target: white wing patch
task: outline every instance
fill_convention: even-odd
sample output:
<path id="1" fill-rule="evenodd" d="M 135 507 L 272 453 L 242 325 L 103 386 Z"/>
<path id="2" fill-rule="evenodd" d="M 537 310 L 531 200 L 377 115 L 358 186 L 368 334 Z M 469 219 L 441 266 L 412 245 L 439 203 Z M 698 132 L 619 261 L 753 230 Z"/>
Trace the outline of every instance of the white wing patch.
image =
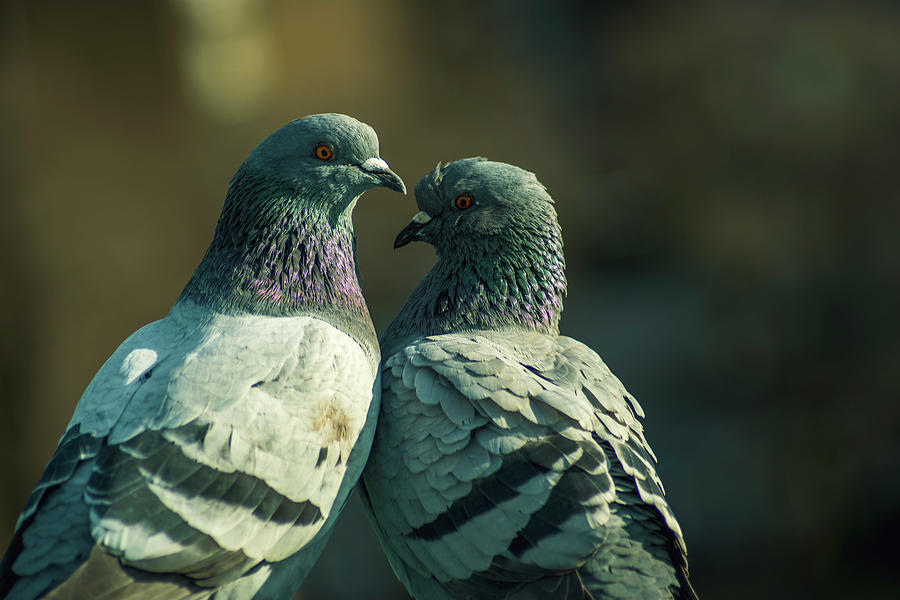
<path id="1" fill-rule="evenodd" d="M 303 548 L 323 527 L 333 509 L 341 507 L 362 469 L 373 434 L 365 431 L 378 365 L 353 338 L 313 316 L 284 317 L 238 316 L 211 313 L 194 305 L 178 304 L 165 319 L 144 326 L 123 342 L 97 373 L 80 400 L 68 427 L 106 441 L 84 492 L 90 511 L 92 535 L 108 551 L 142 569 L 189 572 L 194 564 L 209 564 L 197 580 L 231 576 L 230 565 L 243 571 L 260 560 L 279 561 Z M 356 454 L 349 460 L 359 440 L 367 447 Z M 143 514 L 133 513 L 135 503 L 145 509 Z"/>
<path id="2" fill-rule="evenodd" d="M 130 384 L 149 369 L 157 362 L 158 356 L 157 352 L 148 348 L 139 348 L 130 352 L 124 359 L 120 368 L 120 372 L 124 377 L 126 386 Z"/>

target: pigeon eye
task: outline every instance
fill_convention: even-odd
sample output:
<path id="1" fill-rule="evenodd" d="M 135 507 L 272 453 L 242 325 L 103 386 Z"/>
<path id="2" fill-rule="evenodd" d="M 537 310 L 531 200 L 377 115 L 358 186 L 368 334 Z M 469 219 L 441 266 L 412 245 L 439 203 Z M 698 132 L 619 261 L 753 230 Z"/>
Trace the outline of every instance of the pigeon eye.
<path id="1" fill-rule="evenodd" d="M 473 202 L 469 195 L 464 194 L 456 197 L 454 203 L 457 209 L 464 210 L 469 208 L 472 206 Z"/>
<path id="2" fill-rule="evenodd" d="M 318 159 L 325 161 L 330 160 L 333 156 L 333 151 L 328 145 L 324 144 L 320 144 L 315 147 L 314 154 Z"/>

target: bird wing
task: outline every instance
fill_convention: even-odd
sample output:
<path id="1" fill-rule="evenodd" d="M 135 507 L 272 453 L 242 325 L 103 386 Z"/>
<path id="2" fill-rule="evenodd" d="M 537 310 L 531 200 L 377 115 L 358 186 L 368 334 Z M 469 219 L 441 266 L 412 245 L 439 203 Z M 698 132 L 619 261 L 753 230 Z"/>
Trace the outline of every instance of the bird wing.
<path id="1" fill-rule="evenodd" d="M 655 522 L 653 526 L 686 570 L 682 532 L 665 500 L 662 484 L 655 472 L 655 458 L 643 435 L 640 406 L 592 350 L 570 338 L 518 332 L 510 333 L 439 335 L 418 340 L 384 361 L 382 411 L 373 455 L 364 481 L 379 521 L 378 526 L 402 578 L 413 580 L 420 574 L 429 575 L 448 589 L 465 580 L 466 594 L 478 589 L 478 597 L 494 597 L 499 588 L 510 591 L 548 575 L 569 572 L 583 565 L 609 535 L 604 527 L 619 504 L 638 505 L 639 518 Z M 561 597 L 582 593 L 580 584 L 576 591 L 560 591 Z"/>
<path id="2" fill-rule="evenodd" d="M 373 394 L 374 367 L 357 342 L 328 324 L 312 317 L 281 317 L 199 315 L 187 308 L 136 332 L 105 364 L 85 392 L 54 457 L 23 512 L 17 528 L 18 547 L 8 562 L 19 578 L 48 574 L 55 584 L 53 568 L 67 576 L 91 555 L 94 544 L 130 568 L 182 576 L 188 586 L 210 587 L 232 580 L 262 561 L 280 561 L 301 549 L 321 528 L 334 506 L 348 473 L 347 459 L 361 432 Z M 56 546 L 72 527 L 79 530 L 69 549 Z"/>

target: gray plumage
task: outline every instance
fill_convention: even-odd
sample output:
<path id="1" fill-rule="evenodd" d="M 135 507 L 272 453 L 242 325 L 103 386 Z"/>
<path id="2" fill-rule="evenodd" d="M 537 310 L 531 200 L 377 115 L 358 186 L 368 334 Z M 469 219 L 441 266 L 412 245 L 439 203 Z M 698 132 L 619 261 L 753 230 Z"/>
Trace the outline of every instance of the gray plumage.
<path id="1" fill-rule="evenodd" d="M 580 342 L 557 334 L 565 285 L 561 235 L 551 197 L 532 174 L 512 166 L 476 158 L 438 166 L 415 186 L 420 211 L 398 236 L 395 247 L 420 239 L 435 246 L 437 262 L 412 294 L 382 339 L 382 409 L 373 449 L 361 486 L 371 518 L 395 572 L 413 596 L 419 599 L 695 599 L 689 580 L 684 539 L 655 470 L 656 460 L 643 434 L 641 407 L 595 353 Z"/>
<path id="2" fill-rule="evenodd" d="M 378 140 L 372 128 L 344 115 L 326 114 L 294 120 L 265 139 L 235 172 L 210 248 L 168 316 L 136 331 L 113 353 L 88 386 L 48 466 L 24 508 L 0 571 L 0 596 L 16 599 L 47 598 L 288 598 L 297 589 L 319 555 L 369 453 L 379 400 L 377 340 L 357 280 L 352 210 L 360 194 L 377 184 L 405 192 L 402 182 L 378 156 Z"/>

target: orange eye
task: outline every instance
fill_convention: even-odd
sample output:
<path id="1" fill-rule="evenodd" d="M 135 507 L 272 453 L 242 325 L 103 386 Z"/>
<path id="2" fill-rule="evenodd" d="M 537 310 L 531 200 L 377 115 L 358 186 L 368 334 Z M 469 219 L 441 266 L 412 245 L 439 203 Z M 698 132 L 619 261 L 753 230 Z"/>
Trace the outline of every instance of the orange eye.
<path id="1" fill-rule="evenodd" d="M 472 206 L 473 202 L 470 196 L 464 194 L 456 197 L 454 204 L 458 209 L 463 210 L 470 208 Z"/>
<path id="2" fill-rule="evenodd" d="M 324 144 L 320 144 L 315 147 L 314 154 L 318 159 L 325 161 L 330 160 L 333 155 L 333 151 L 328 145 Z"/>

